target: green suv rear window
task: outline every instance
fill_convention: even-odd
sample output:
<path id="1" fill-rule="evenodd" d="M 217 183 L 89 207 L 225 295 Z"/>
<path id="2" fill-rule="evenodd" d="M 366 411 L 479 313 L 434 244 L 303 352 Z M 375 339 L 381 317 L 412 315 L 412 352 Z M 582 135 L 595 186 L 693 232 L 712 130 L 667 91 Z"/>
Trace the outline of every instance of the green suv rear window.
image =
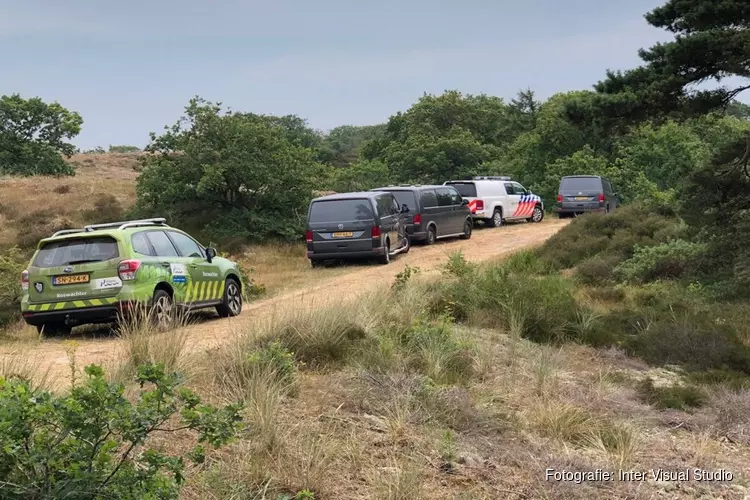
<path id="1" fill-rule="evenodd" d="M 47 243 L 42 246 L 33 262 L 34 267 L 46 268 L 104 261 L 120 257 L 117 242 L 113 237 L 105 236 L 84 238 L 67 239 Z"/>

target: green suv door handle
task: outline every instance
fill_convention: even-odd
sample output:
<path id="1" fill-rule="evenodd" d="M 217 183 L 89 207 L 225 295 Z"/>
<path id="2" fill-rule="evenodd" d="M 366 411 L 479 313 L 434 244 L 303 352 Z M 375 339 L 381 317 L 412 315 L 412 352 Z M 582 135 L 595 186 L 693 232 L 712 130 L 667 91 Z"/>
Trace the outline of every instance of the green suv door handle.
<path id="1" fill-rule="evenodd" d="M 160 264 L 164 267 L 170 267 L 170 263 L 168 262 L 161 262 Z"/>

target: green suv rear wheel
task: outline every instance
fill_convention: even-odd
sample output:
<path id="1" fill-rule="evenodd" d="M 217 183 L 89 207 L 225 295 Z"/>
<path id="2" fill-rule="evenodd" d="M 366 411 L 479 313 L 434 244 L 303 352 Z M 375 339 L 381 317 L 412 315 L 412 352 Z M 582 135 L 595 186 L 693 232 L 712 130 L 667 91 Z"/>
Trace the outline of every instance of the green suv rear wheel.
<path id="1" fill-rule="evenodd" d="M 240 314 L 242 309 L 242 296 L 240 286 L 233 278 L 227 278 L 224 289 L 224 295 L 222 299 L 222 303 L 216 307 L 217 313 L 222 317 L 234 317 Z"/>
<path id="2" fill-rule="evenodd" d="M 49 324 L 38 325 L 36 326 L 37 332 L 46 336 L 50 337 L 70 335 L 72 331 L 72 327 L 68 326 L 63 323 L 47 323 Z"/>

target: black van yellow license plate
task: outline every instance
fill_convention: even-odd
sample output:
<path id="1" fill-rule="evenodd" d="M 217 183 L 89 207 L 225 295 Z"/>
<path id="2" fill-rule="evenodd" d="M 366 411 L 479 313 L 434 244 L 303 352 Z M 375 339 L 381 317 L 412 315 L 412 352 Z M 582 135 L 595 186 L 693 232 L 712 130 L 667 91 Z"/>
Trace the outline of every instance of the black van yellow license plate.
<path id="1" fill-rule="evenodd" d="M 332 235 L 333 238 L 349 238 L 353 236 L 353 232 L 333 232 Z"/>
<path id="2" fill-rule="evenodd" d="M 588 199 L 588 197 L 584 196 L 577 196 L 576 195 L 575 200 L 580 201 L 584 201 Z"/>
<path id="3" fill-rule="evenodd" d="M 89 283 L 91 277 L 87 274 L 80 274 L 76 275 L 72 275 L 54 276 L 52 281 L 54 285 L 63 285 L 74 284 Z"/>

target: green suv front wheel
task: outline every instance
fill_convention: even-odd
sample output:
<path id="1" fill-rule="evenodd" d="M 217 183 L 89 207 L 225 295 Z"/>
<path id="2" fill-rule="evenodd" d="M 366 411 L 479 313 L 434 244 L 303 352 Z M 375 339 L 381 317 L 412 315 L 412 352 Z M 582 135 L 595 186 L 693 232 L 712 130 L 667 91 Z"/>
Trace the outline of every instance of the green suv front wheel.
<path id="1" fill-rule="evenodd" d="M 240 286 L 238 282 L 232 278 L 227 278 L 224 289 L 224 295 L 222 299 L 222 303 L 216 307 L 217 313 L 222 317 L 234 317 L 240 314 L 242 309 L 242 295 Z"/>

